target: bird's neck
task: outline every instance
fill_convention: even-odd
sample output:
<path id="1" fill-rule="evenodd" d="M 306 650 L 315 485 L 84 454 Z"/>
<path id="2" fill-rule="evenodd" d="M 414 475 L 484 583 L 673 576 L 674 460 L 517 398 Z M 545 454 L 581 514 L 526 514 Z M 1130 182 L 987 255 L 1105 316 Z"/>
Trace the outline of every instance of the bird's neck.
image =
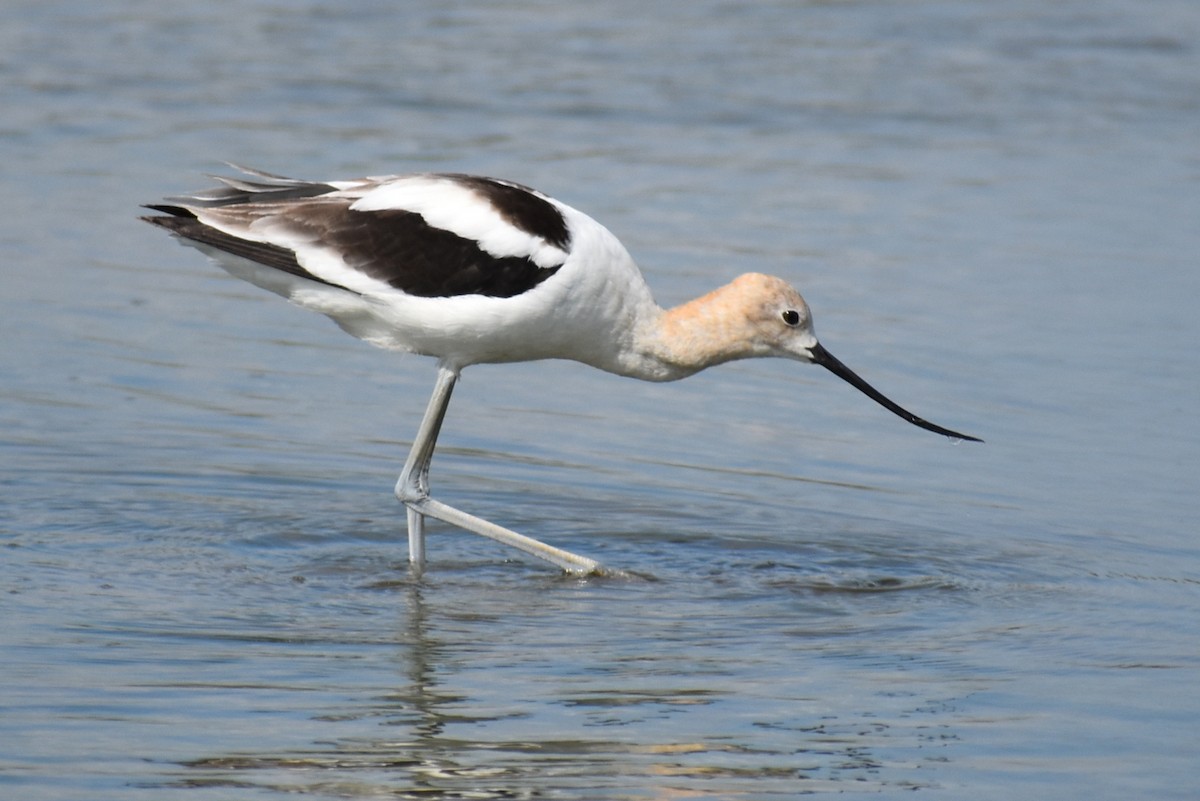
<path id="1" fill-rule="evenodd" d="M 731 301 L 731 294 L 736 291 L 732 285 L 727 285 L 705 295 L 672 308 L 659 310 L 658 314 L 644 321 L 644 328 L 638 333 L 636 350 L 642 366 L 638 376 L 652 380 L 668 381 L 685 377 L 711 366 L 729 361 L 758 355 L 748 343 L 745 334 L 745 318 Z"/>

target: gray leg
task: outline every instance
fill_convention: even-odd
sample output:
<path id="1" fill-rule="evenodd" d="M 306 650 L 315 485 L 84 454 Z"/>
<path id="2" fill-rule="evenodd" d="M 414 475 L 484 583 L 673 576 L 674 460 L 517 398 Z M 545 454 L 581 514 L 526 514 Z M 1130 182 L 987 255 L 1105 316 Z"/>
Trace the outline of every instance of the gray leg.
<path id="1" fill-rule="evenodd" d="M 481 535 L 503 542 L 556 565 L 568 573 L 585 574 L 602 574 L 611 573 L 594 560 L 551 546 L 456 509 L 431 498 L 429 494 L 429 470 L 437 440 L 458 374 L 456 370 L 439 364 L 436 384 L 409 455 L 395 488 L 396 497 L 408 507 L 409 553 L 410 562 L 415 572 L 421 572 L 425 562 L 424 517 L 429 516 Z"/>
<path id="2" fill-rule="evenodd" d="M 421 572 L 425 563 L 425 536 L 424 516 L 414 504 L 429 497 L 428 475 L 435 446 L 457 377 L 457 373 L 439 364 L 436 384 L 410 452 L 395 488 L 395 495 L 408 506 L 407 515 L 409 542 L 409 559 L 414 571 Z"/>

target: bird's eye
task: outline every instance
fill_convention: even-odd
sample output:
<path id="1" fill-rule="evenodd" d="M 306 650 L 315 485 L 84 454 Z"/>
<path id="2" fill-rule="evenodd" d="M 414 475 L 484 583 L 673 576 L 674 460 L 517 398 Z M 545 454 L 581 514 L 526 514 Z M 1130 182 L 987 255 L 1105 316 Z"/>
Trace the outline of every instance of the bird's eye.
<path id="1" fill-rule="evenodd" d="M 786 325 L 791 326 L 796 326 L 800 320 L 800 316 L 799 312 L 793 309 L 789 309 L 782 312 L 782 318 Z"/>

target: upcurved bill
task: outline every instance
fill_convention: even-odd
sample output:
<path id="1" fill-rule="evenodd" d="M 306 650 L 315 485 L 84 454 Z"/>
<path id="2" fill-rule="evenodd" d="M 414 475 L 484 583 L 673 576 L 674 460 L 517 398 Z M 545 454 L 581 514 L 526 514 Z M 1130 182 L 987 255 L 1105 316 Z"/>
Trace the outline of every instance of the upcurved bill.
<path id="1" fill-rule="evenodd" d="M 935 425 L 907 411 L 889 399 L 865 381 L 818 343 L 811 348 L 812 362 L 824 367 L 856 388 L 896 415 L 921 428 L 955 439 L 978 442 L 983 442 L 982 439 L 957 432 Z"/>

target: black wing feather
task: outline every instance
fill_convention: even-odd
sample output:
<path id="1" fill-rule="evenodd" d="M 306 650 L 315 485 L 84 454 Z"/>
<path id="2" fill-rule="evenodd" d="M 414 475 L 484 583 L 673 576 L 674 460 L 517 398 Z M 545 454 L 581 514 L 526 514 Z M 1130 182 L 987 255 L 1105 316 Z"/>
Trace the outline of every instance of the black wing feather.
<path id="1" fill-rule="evenodd" d="M 169 216 L 151 216 L 142 218 L 187 239 L 306 279 L 333 286 L 340 286 L 306 271 L 293 249 L 241 238 L 204 223 L 188 206 L 246 227 L 256 219 L 273 218 L 272 223 L 292 230 L 299 238 L 338 252 L 348 266 L 413 296 L 444 297 L 473 294 L 505 298 L 525 293 L 553 275 L 561 266 L 541 267 L 528 258 L 517 256 L 497 257 L 485 251 L 475 241 L 428 224 L 419 213 L 397 209 L 363 211 L 351 209 L 352 199 L 329 195 L 338 190 L 329 184 L 295 180 L 251 170 L 242 170 L 261 180 L 220 178 L 224 186 L 173 199 L 181 205 L 152 205 Z M 475 176 L 444 175 L 479 194 L 510 224 L 566 251 L 570 246 L 570 233 L 562 213 L 551 202 L 522 186 Z"/>
<path id="2" fill-rule="evenodd" d="M 342 204 L 314 203 L 296 207 L 288 216 L 289 225 L 340 253 L 347 265 L 408 294 L 423 297 L 446 297 L 468 294 L 476 294 L 494 297 L 511 297 L 532 289 L 558 271 L 558 267 L 544 268 L 523 257 L 496 257 L 482 250 L 475 241 L 429 225 L 419 213 L 401 210 L 354 211 Z"/>
<path id="3" fill-rule="evenodd" d="M 346 288 L 325 280 L 307 271 L 299 264 L 293 251 L 276 245 L 240 238 L 203 223 L 191 212 L 181 207 L 162 205 L 150 205 L 146 207 L 165 212 L 170 216 L 142 216 L 143 220 L 161 227 L 186 239 L 319 283 L 344 289 Z"/>

